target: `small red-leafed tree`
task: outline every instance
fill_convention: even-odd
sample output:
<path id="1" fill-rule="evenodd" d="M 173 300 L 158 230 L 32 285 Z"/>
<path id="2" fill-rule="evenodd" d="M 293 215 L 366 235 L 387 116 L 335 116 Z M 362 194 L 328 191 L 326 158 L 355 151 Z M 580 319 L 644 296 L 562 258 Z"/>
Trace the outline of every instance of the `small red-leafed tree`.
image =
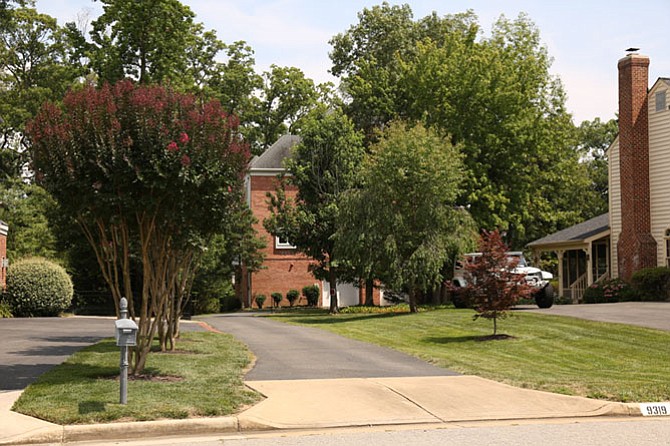
<path id="1" fill-rule="evenodd" d="M 153 340 L 157 335 L 162 350 L 173 350 L 179 331 L 179 318 L 188 300 L 189 290 L 202 253 L 214 234 L 224 233 L 232 220 L 244 212 L 243 183 L 250 152 L 237 133 L 238 119 L 225 113 L 218 102 L 201 103 L 191 96 L 158 86 L 139 86 L 127 80 L 97 88 L 89 86 L 66 94 L 61 107 L 47 102 L 26 129 L 30 140 L 36 178 L 58 201 L 62 211 L 76 220 L 94 251 L 103 275 L 113 295 L 117 310 L 121 296 L 128 298 L 131 317 L 138 322 L 139 332 L 131 363 L 134 374 L 143 370 Z"/>
<path id="2" fill-rule="evenodd" d="M 480 317 L 493 320 L 493 338 L 497 338 L 497 321 L 506 317 L 510 308 L 516 304 L 519 300 L 530 296 L 532 288 L 525 280 L 524 276 L 514 272 L 519 260 L 507 254 L 508 248 L 504 242 L 498 230 L 490 231 L 483 230 L 477 246 L 482 255 L 468 259 L 465 265 L 465 277 L 467 284 L 460 292 L 476 311 L 475 320 Z"/>

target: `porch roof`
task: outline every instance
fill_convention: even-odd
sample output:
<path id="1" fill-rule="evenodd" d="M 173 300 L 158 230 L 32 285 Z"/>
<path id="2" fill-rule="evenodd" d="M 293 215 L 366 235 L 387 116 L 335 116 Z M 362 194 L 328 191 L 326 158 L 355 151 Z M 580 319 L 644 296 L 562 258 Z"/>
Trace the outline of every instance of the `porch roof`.
<path id="1" fill-rule="evenodd" d="M 610 229 L 609 224 L 609 212 L 549 235 L 528 244 L 527 246 L 534 249 L 547 249 L 561 246 L 562 245 L 572 245 L 582 243 L 586 243 L 591 240 L 595 240 L 608 235 Z"/>

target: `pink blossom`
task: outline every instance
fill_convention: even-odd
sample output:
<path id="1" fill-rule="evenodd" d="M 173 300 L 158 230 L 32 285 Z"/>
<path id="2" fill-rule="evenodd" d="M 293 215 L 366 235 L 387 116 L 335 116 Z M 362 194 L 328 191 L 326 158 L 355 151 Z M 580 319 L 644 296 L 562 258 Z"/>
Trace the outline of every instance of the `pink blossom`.
<path id="1" fill-rule="evenodd" d="M 179 139 L 180 143 L 185 144 L 189 142 L 189 137 L 187 133 L 186 132 L 182 132 Z"/>
<path id="2" fill-rule="evenodd" d="M 175 152 L 179 150 L 179 148 L 176 142 L 175 141 L 171 141 L 167 146 L 167 150 L 170 152 Z"/>
<path id="3" fill-rule="evenodd" d="M 181 162 L 182 166 L 186 167 L 190 165 L 191 164 L 191 160 L 189 156 L 185 154 L 181 157 Z"/>

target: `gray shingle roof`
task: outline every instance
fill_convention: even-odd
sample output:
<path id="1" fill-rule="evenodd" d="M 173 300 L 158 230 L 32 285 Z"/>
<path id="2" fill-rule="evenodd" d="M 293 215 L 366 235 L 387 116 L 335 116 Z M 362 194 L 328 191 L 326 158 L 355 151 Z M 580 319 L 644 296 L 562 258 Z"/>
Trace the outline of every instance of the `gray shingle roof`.
<path id="1" fill-rule="evenodd" d="M 589 238 L 605 231 L 609 229 L 609 212 L 586 221 L 570 227 L 529 243 L 527 246 L 532 247 L 539 247 L 545 245 L 550 245 L 569 242 L 578 242 Z"/>
<path id="2" fill-rule="evenodd" d="M 260 156 L 254 158 L 251 162 L 251 170 L 258 169 L 279 169 L 283 168 L 283 160 L 290 156 L 290 149 L 300 142 L 300 137 L 295 135 L 285 135 L 281 137 Z"/>

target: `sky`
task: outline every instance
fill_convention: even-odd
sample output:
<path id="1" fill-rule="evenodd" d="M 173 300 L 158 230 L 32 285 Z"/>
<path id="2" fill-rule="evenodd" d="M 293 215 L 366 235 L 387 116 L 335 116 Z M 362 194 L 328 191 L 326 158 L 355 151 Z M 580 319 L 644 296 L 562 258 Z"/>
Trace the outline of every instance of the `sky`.
<path id="1" fill-rule="evenodd" d="M 484 36 L 489 34 L 493 23 L 502 15 L 512 19 L 525 12 L 537 26 L 543 42 L 554 61 L 550 72 L 561 79 L 567 94 L 567 107 L 576 124 L 599 117 L 602 121 L 612 119 L 617 111 L 617 61 L 626 55 L 625 50 L 630 47 L 640 48 L 639 53 L 650 57 L 649 80 L 651 86 L 658 77 L 670 77 L 670 47 L 667 34 L 670 15 L 670 0 L 608 0 L 407 0 L 402 2 L 388 1 L 392 4 L 410 4 L 416 20 L 436 11 L 440 16 L 472 10 L 477 14 Z M 357 13 L 382 1 L 349 0 L 181 0 L 196 13 L 196 21 L 204 23 L 206 29 L 215 29 L 219 38 L 228 44 L 243 39 L 254 49 L 257 73 L 267 70 L 271 64 L 297 67 L 316 82 L 337 81 L 330 75 L 329 40 L 358 22 Z M 38 11 L 54 16 L 60 24 L 85 18 L 92 20 L 102 12 L 101 3 L 90 0 L 36 0 Z"/>

